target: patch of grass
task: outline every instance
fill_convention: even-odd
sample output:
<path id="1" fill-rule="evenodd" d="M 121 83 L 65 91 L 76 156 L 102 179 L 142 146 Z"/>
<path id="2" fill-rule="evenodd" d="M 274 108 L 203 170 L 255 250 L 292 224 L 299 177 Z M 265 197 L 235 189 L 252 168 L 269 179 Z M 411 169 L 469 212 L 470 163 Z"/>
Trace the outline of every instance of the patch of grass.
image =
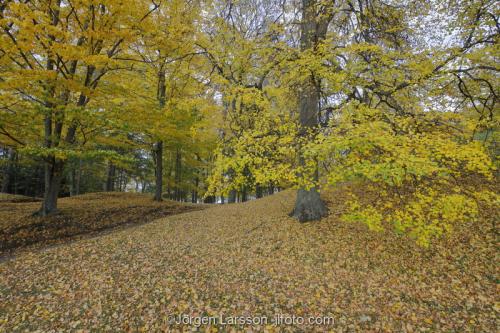
<path id="1" fill-rule="evenodd" d="M 4 194 L 0 194 L 0 253 L 36 244 L 41 245 L 55 244 L 73 239 L 78 236 L 92 235 L 117 226 L 141 224 L 166 216 L 204 208 L 206 206 L 180 203 L 173 201 L 154 202 L 151 196 L 132 193 L 104 192 L 102 193 L 93 193 L 66 198 L 60 198 L 59 203 L 59 210 L 56 214 L 46 217 L 37 217 L 32 214 L 39 208 L 41 203 L 37 199 L 21 196 Z"/>

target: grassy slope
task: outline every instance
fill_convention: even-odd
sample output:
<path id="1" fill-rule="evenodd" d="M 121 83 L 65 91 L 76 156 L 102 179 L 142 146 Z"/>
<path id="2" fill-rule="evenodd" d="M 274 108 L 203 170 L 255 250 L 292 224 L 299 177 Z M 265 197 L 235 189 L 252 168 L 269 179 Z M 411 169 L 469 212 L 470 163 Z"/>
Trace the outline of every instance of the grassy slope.
<path id="1" fill-rule="evenodd" d="M 49 244 L 62 243 L 79 236 L 94 235 L 101 231 L 122 225 L 138 224 L 145 223 L 164 216 L 200 209 L 206 207 L 201 205 L 182 204 L 174 201 L 154 202 L 149 195 L 113 192 L 92 193 L 68 198 L 60 198 L 59 203 L 59 212 L 53 216 L 45 217 L 33 217 L 33 213 L 39 209 L 41 203 L 32 198 L 4 194 L 0 194 L 0 253 L 34 244 L 45 246 Z"/>
<path id="2" fill-rule="evenodd" d="M 315 315 L 332 316 L 336 319 L 333 327 L 314 326 L 304 331 L 334 329 L 340 331 L 467 331 L 494 332 L 499 314 L 494 306 L 497 290 L 494 237 L 487 222 L 482 229 L 457 232 L 453 238 L 431 251 L 418 248 L 407 238 L 388 233 L 372 233 L 361 224 L 349 224 L 338 221 L 338 215 L 342 208 L 342 193 L 334 193 L 330 203 L 331 215 L 318 223 L 300 224 L 286 216 L 293 204 L 293 193 L 287 191 L 274 196 L 242 204 L 226 205 L 164 218 L 151 223 L 36 253 L 27 253 L 7 262 L 0 263 L 0 331 L 12 331 L 16 326 L 41 330 L 81 328 L 103 331 L 135 331 L 141 328 L 147 331 L 184 328 L 179 326 L 169 326 L 168 314 L 215 315 L 266 315 L 270 318 L 277 313 L 304 316 Z M 289 331 L 297 331 L 293 326 L 286 326 Z"/>

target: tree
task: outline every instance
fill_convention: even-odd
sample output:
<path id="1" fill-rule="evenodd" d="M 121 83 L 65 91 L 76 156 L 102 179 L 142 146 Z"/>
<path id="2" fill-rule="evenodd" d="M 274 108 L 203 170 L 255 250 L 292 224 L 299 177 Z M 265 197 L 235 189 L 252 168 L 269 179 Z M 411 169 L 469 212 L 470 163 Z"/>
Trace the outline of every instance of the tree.
<path id="1" fill-rule="evenodd" d="M 166 131 L 169 126 L 163 126 L 167 120 L 165 116 L 167 110 L 165 110 L 170 99 L 180 98 L 185 91 L 184 87 L 194 82 L 191 73 L 183 66 L 184 62 L 191 62 L 196 55 L 193 48 L 195 21 L 199 15 L 200 8 L 195 1 L 177 1 L 154 3 L 155 10 L 144 23 L 140 38 L 133 48 L 133 54 L 138 58 L 132 60 L 141 62 L 147 66 L 143 72 L 147 73 L 146 80 L 153 80 L 158 105 L 152 109 L 156 113 L 152 117 L 153 122 L 146 134 L 154 140 L 153 147 L 155 166 L 155 201 L 161 201 L 163 192 L 163 164 L 164 140 L 173 134 Z"/>
<path id="2" fill-rule="evenodd" d="M 285 17 L 281 10 L 282 3 L 278 1 L 232 1 L 218 3 L 206 21 L 207 31 L 196 43 L 204 53 L 212 70 L 212 88 L 221 93 L 222 125 L 219 130 L 220 142 L 215 154 L 215 164 L 209 179 L 209 189 L 207 195 L 216 195 L 227 196 L 229 204 L 240 198 L 245 199 L 252 190 L 269 183 L 287 181 L 294 153 L 289 147 L 291 134 L 295 129 L 289 109 L 294 106 L 288 87 L 279 87 L 278 67 L 290 56 L 285 41 L 280 38 L 281 28 L 280 21 Z"/>
<path id="3" fill-rule="evenodd" d="M 11 1 L 1 6 L 2 38 L 2 50 L 9 69 L 2 78 L 2 89 L 14 95 L 17 101 L 29 101 L 32 114 L 32 128 L 40 127 L 36 122 L 42 122 L 43 145 L 38 145 L 38 141 L 24 143 L 25 148 L 42 157 L 45 162 L 45 192 L 40 214 L 46 215 L 57 211 L 57 201 L 67 157 L 69 152 L 73 151 L 82 144 L 78 137 L 78 131 L 100 116 L 101 109 L 97 106 L 92 107 L 91 100 L 98 92 L 99 83 L 108 72 L 124 69 L 126 65 L 117 59 L 124 46 L 135 38 L 135 31 L 142 20 L 150 14 L 144 1 L 104 1 L 97 4 L 91 1 L 65 2 L 59 1 L 35 1 L 25 2 Z M 12 138 L 19 144 L 23 143 L 20 138 Z M 16 113 L 23 113 L 16 107 Z"/>
<path id="4" fill-rule="evenodd" d="M 332 10 L 331 5 L 322 6 L 320 2 L 313 0 L 302 0 L 302 16 L 300 46 L 302 52 L 312 51 L 314 52 L 325 39 L 329 23 L 332 18 L 331 12 Z M 313 135 L 318 126 L 320 101 L 320 82 L 321 78 L 317 78 L 310 76 L 304 83 L 300 90 L 299 97 L 299 112 L 300 126 L 299 135 L 304 137 Z M 327 214 L 327 208 L 320 197 L 317 187 L 314 186 L 310 188 L 302 187 L 298 190 L 294 209 L 291 214 L 301 222 L 316 220 Z M 298 149 L 299 163 L 302 167 L 306 164 L 302 151 L 303 148 L 299 145 Z M 312 179 L 313 178 L 316 183 L 319 179 L 318 168 L 314 167 Z"/>
<path id="5" fill-rule="evenodd" d="M 245 89 L 231 78 L 236 73 L 248 73 L 248 66 L 237 67 L 242 62 L 218 61 L 228 67 L 218 66 L 229 86 L 224 92 L 239 91 L 243 102 L 236 105 L 238 111 L 230 121 L 239 133 L 230 142 L 231 154 L 224 154 L 222 147 L 218 150 L 212 181 L 212 190 L 221 192 L 243 182 L 247 174 L 269 180 L 275 175 L 276 184 L 300 187 L 294 215 L 301 220 L 318 218 L 326 213 L 317 192 L 318 187 L 339 186 L 343 184 L 360 184 L 364 192 L 358 193 L 351 187 L 345 187 L 352 197 L 343 220 L 364 222 L 375 231 L 390 227 L 409 234 L 424 246 L 452 229 L 452 224 L 476 219 L 479 205 L 494 202 L 495 193 L 477 188 L 472 179 L 491 185 L 495 167 L 484 144 L 476 139 L 494 137 L 497 128 L 492 111 L 497 104 L 497 70 L 490 56 L 499 32 L 496 16 L 489 1 L 456 2 L 450 13 L 446 13 L 448 28 L 454 35 L 447 43 L 432 44 L 434 31 L 417 26 L 415 22 L 426 22 L 440 10 L 437 2 L 425 7 L 413 2 L 402 2 L 397 5 L 375 0 L 354 1 L 302 1 L 301 50 L 295 49 L 293 24 L 284 20 L 280 29 L 285 45 L 259 43 L 269 57 L 283 56 L 266 77 L 268 85 L 264 91 Z M 283 106 L 292 91 L 299 92 L 297 126 L 295 130 L 285 118 L 271 115 Z M 294 153 L 282 147 L 276 148 L 275 141 L 295 146 L 299 163 L 289 162 Z M 251 42 L 238 49 L 238 54 L 253 53 L 255 46 Z M 232 52 L 230 59 L 242 59 Z M 437 36 L 446 36 L 446 31 L 440 31 Z M 246 78 L 256 76 L 251 70 Z"/>

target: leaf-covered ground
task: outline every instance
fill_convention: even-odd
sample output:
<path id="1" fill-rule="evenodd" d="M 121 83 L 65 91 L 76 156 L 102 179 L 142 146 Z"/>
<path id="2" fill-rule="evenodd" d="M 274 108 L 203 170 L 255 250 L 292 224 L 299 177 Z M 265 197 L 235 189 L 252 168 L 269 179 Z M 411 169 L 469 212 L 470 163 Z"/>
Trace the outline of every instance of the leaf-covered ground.
<path id="1" fill-rule="evenodd" d="M 5 193 L 0 193 L 0 203 L 9 203 L 28 202 L 37 202 L 42 200 L 39 198 L 32 197 L 21 195 L 17 195 Z"/>
<path id="2" fill-rule="evenodd" d="M 145 223 L 166 216 L 201 209 L 207 207 L 203 205 L 182 204 L 174 201 L 154 202 L 149 195 L 131 193 L 105 192 L 88 194 L 59 199 L 59 213 L 46 217 L 37 217 L 32 215 L 40 208 L 40 199 L 8 194 L 0 194 L 0 254 L 31 245 L 45 246 L 49 244 L 62 243 L 82 236 L 95 235 L 105 230 L 119 226 Z"/>
<path id="3" fill-rule="evenodd" d="M 492 218 L 458 230 L 451 239 L 430 250 L 421 249 L 405 236 L 370 232 L 364 225 L 340 222 L 338 216 L 343 208 L 343 193 L 339 190 L 329 195 L 330 216 L 319 222 L 300 224 L 287 216 L 293 204 L 294 194 L 289 191 L 243 204 L 224 205 L 161 219 L 148 224 L 111 233 L 38 252 L 25 253 L 0 264 L 0 331 L 79 331 L 185 331 L 192 327 L 171 323 L 171 315 L 212 316 L 267 316 L 269 325 L 247 327 L 254 331 L 262 331 L 415 332 L 496 332 L 499 326 L 498 277 L 495 225 Z M 277 314 L 307 318 L 312 315 L 334 317 L 334 325 L 293 325 L 274 327 L 271 319 Z M 244 327 L 221 325 L 207 328 L 222 331 L 241 331 Z"/>

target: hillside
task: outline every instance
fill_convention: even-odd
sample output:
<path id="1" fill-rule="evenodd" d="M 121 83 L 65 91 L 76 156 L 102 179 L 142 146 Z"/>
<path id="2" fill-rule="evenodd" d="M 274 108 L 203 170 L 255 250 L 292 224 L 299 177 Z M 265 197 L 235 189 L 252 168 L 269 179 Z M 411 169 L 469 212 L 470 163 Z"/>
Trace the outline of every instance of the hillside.
<path id="1" fill-rule="evenodd" d="M 280 326 L 281 330 L 357 332 L 364 331 L 421 331 L 494 332 L 497 326 L 498 308 L 495 304 L 497 292 L 497 276 L 494 225 L 489 220 L 457 231 L 451 239 L 430 250 L 421 249 L 405 236 L 371 232 L 364 225 L 340 222 L 337 215 L 343 210 L 342 191 L 338 190 L 328 196 L 331 215 L 319 222 L 300 224 L 287 216 L 293 204 L 294 193 L 287 191 L 266 198 L 240 204 L 214 206 L 205 210 L 167 217 L 147 224 L 36 252 L 25 253 L 0 264 L 0 331 L 8 332 L 22 329 L 42 331 L 80 329 L 95 331 L 181 331 L 188 327 L 172 323 L 172 315 L 211 316 L 266 316 L 270 322 L 252 326 L 254 330 L 278 331 L 271 321 L 276 314 L 302 317 L 325 316 L 334 318 L 334 325 L 294 325 Z M 231 331 L 230 325 L 218 328 Z M 238 331 L 244 327 L 233 326 Z"/>
<path id="2" fill-rule="evenodd" d="M 81 237 L 100 234 L 99 233 L 119 226 L 141 224 L 166 216 L 204 208 L 204 205 L 185 204 L 167 200 L 160 203 L 153 201 L 151 196 L 142 194 L 113 192 L 100 192 L 59 199 L 59 212 L 51 216 L 45 217 L 37 217 L 32 215 L 40 208 L 40 199 L 16 195 L 0 194 L 0 255 L 4 252 L 8 252 L 31 245 L 46 246 L 50 244 L 63 243 Z"/>

